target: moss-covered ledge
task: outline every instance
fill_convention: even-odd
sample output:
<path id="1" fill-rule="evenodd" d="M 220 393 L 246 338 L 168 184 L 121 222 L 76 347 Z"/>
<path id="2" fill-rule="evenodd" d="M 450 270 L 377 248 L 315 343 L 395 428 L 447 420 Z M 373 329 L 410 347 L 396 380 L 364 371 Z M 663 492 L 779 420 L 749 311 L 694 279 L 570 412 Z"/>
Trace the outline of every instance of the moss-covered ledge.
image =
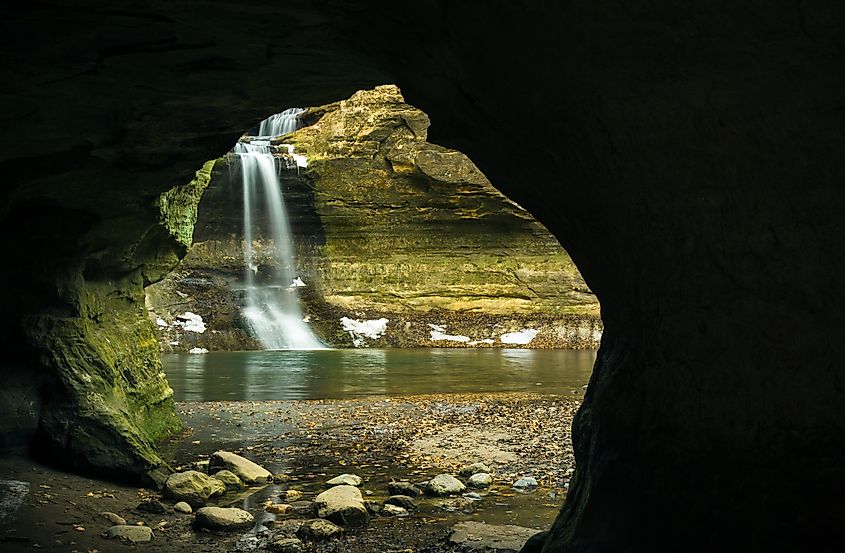
<path id="1" fill-rule="evenodd" d="M 180 428 L 173 401 L 173 392 L 164 376 L 153 325 L 145 315 L 145 287 L 165 276 L 189 250 L 197 207 L 215 161 L 208 161 L 189 183 L 174 187 L 153 198 L 145 209 L 152 224 L 106 218 L 100 213 L 72 212 L 47 208 L 19 207 L 20 215 L 9 218 L 19 221 L 20 236 L 26 237 L 16 245 L 18 260 L 15 271 L 32 277 L 41 293 L 23 295 L 17 300 L 20 325 L 30 355 L 21 362 L 31 373 L 40 375 L 41 398 L 34 444 L 35 453 L 51 463 L 120 480 L 153 483 L 169 470 L 157 452 L 154 443 Z M 93 245 L 112 244 L 117 247 L 97 248 Z M 65 255 L 49 255 L 57 249 Z"/>

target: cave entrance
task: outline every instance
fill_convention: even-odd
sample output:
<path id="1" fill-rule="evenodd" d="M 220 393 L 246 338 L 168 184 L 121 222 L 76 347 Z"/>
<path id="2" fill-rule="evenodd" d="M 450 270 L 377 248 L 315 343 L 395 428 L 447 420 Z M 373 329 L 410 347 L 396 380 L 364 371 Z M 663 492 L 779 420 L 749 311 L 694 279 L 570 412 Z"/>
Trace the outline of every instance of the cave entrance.
<path id="1" fill-rule="evenodd" d="M 557 240 L 531 214 L 499 192 L 465 154 L 427 142 L 428 115 L 405 102 L 398 88 L 388 84 L 325 106 L 286 109 L 247 132 L 229 154 L 205 165 L 203 177 L 208 182 L 198 209 L 191 250 L 178 268 L 165 279 L 147 288 L 147 304 L 163 350 L 165 371 L 201 449 L 267 446 L 257 457 L 273 472 L 293 473 L 315 492 L 324 482 L 313 479 L 314 461 L 329 476 L 349 471 L 363 477 L 374 490 L 394 480 L 422 480 L 438 471 L 464 474 L 459 484 L 479 486 L 469 502 L 483 494 L 539 490 L 483 505 L 488 521 L 547 527 L 556 513 L 574 467 L 568 428 L 591 373 L 601 332 L 598 302 Z M 261 285 L 270 293 L 296 300 L 296 324 L 305 324 L 318 340 L 312 348 L 269 339 L 255 328 L 274 307 L 253 297 Z M 470 480 L 474 462 L 486 465 L 479 471 L 496 475 L 493 484 Z M 176 447 L 171 454 L 180 462 L 189 462 L 198 449 Z M 257 162 L 270 163 L 269 176 L 257 186 L 249 180 L 262 169 Z M 283 206 L 285 223 L 274 222 L 274 209 Z M 299 432 L 311 437 L 304 446 L 291 437 Z M 294 457 L 277 453 L 296 450 Z"/>

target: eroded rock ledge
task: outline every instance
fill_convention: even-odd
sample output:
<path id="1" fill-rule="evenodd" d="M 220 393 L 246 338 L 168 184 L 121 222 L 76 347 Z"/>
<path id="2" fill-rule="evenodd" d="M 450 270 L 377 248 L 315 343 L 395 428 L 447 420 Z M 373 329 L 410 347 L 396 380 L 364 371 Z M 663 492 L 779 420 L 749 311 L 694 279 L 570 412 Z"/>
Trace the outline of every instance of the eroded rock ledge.
<path id="1" fill-rule="evenodd" d="M 356 93 L 348 99 L 308 110 L 300 116 L 306 126 L 273 142 L 291 145 L 308 159 L 308 169 L 284 171 L 282 181 L 294 236 L 298 274 L 307 285 L 299 289 L 312 327 L 328 344 L 348 346 L 527 347 L 597 347 L 601 334 L 598 303 L 567 254 L 552 235 L 526 211 L 498 191 L 465 154 L 427 142 L 428 115 L 405 102 L 397 86 L 387 85 Z M 227 157 L 217 161 L 211 182 L 200 205 L 194 245 L 177 272 L 147 290 L 152 319 L 158 321 L 164 350 L 215 349 L 250 349 L 258 346 L 243 330 L 240 315 L 243 272 L 243 217 L 240 180 L 232 178 Z M 259 252 L 257 278 L 270 278 L 278 269 L 269 255 L 273 242 L 260 236 L 254 245 Z M 186 331 L 177 318 L 187 312 L 200 315 L 208 328 L 202 333 Z M 503 144 L 502 156 L 520 155 Z M 377 331 L 365 330 L 380 320 Z M 287 149 L 280 147 L 278 156 L 287 156 Z"/>

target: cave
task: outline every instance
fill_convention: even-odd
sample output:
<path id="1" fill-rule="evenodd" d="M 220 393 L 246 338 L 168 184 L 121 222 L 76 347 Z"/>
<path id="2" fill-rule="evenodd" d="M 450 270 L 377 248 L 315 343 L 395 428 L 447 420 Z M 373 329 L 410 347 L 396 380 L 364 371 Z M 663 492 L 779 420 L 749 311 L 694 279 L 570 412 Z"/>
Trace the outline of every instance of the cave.
<path id="1" fill-rule="evenodd" d="M 151 443 L 178 427 L 151 328 L 143 314 L 143 286 L 161 279 L 186 253 L 183 226 L 195 204 L 194 171 L 227 151 L 245 129 L 285 106 L 321 105 L 377 85 L 396 83 L 409 101 L 432 116 L 431 140 L 467 153 L 498 187 L 534 215 L 564 246 L 601 302 L 604 332 L 592 379 L 572 429 L 577 466 L 570 492 L 557 520 L 535 551 L 792 550 L 838 551 L 845 547 L 845 373 L 835 346 L 842 327 L 843 226 L 845 137 L 844 10 L 838 2 L 709 5 L 660 1 L 645 4 L 598 2 L 447 3 L 259 2 L 132 3 L 95 1 L 30 3 L 3 9 L 3 167 L 2 250 L 7 261 L 1 339 L 4 348 L 2 408 L 3 447 L 14 450 L 34 442 L 43 454 L 75 459 L 74 469 L 156 481 L 161 460 Z"/>

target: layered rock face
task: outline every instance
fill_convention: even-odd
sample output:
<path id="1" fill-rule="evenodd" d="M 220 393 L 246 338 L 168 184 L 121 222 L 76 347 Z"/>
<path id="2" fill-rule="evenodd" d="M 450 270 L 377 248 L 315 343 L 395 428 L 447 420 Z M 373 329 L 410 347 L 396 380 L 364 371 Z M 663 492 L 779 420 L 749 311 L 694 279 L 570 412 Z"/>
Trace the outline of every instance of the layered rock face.
<path id="1" fill-rule="evenodd" d="M 159 217 L 156 197 L 186 181 L 203 162 L 224 154 L 246 127 L 287 106 L 323 104 L 390 81 L 437 122 L 430 139 L 466 153 L 503 192 L 527 209 L 560 240 L 601 302 L 604 333 L 596 369 L 573 433 L 578 468 L 563 511 L 542 549 L 546 551 L 758 550 L 842 550 L 845 491 L 845 378 L 839 345 L 845 320 L 843 229 L 845 16 L 841 2 L 703 4 L 662 0 L 644 3 L 586 2 L 445 3 L 401 2 L 220 3 L 100 2 L 19 5 L 2 21 L 3 59 L 3 250 L 15 266 L 3 276 L 11 297 L 3 308 L 4 382 L 39 379 L 33 401 L 13 408 L 9 420 L 31 429 L 29 414 L 47 420 L 57 411 L 71 424 L 87 427 L 91 403 L 54 403 L 67 389 L 61 377 L 94 378 L 98 368 L 46 354 L 34 316 L 83 321 L 91 337 L 111 326 L 97 310 L 83 320 L 68 291 L 92 291 L 91 299 L 136 297 L 144 278 L 117 296 L 104 284 L 139 269 L 133 257 Z M 109 417 L 101 448 L 82 443 L 78 452 L 110 451 L 137 459 L 136 443 L 117 437 L 123 420 L 138 434 L 139 421 Z M 127 378 L 115 379 L 115 398 L 135 388 Z M 85 272 L 105 252 L 116 262 Z M 100 353 L 89 347 L 73 359 L 101 359 Z M 73 288 L 81 275 L 104 285 Z M 502 156 L 503 144 L 517 145 L 520 156 Z M 132 341 L 131 353 L 152 360 L 149 352 Z M 137 396 L 141 405 L 156 405 L 156 394 Z M 142 364 L 125 367 L 130 376 L 146 374 Z M 46 424 L 45 436 L 64 436 L 58 426 Z"/>
<path id="2" fill-rule="evenodd" d="M 397 87 L 390 85 L 356 93 L 349 99 L 306 111 L 300 117 L 307 126 L 274 142 L 293 145 L 297 154 L 307 156 L 308 168 L 283 170 L 281 179 L 293 234 L 298 274 L 307 286 L 299 289 L 311 326 L 327 344 L 350 346 L 462 346 L 597 347 L 601 332 L 597 301 L 556 239 L 526 211 L 497 191 L 465 154 L 426 142 L 429 116 L 406 103 Z M 218 159 L 214 175 L 200 204 L 192 249 L 173 275 L 147 289 L 152 318 L 159 321 L 164 349 L 248 349 L 257 345 L 243 330 L 239 289 L 243 288 L 243 229 L 242 190 L 236 158 Z M 272 238 L 261 236 L 255 238 L 257 278 L 271 279 L 279 269 L 269 252 L 273 250 Z M 177 317 L 186 312 L 199 314 L 207 326 L 205 333 L 186 332 Z M 385 320 L 377 332 L 363 331 L 367 321 Z M 286 146 L 279 148 L 281 158 L 288 155 Z"/>

